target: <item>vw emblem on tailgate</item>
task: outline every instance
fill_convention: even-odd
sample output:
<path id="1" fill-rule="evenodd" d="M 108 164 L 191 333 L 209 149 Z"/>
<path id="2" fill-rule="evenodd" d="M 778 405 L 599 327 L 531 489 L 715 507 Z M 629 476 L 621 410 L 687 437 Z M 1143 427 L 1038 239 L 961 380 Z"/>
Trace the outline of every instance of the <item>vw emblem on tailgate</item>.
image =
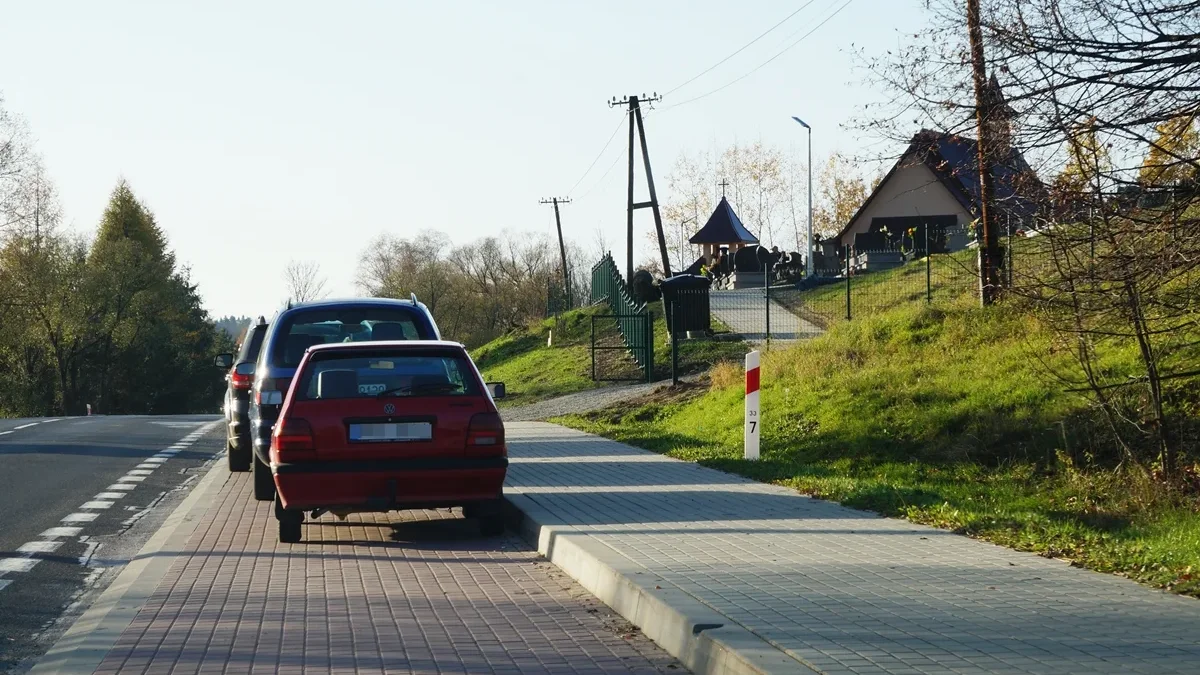
<path id="1" fill-rule="evenodd" d="M 395 406 L 390 403 L 384 405 L 384 411 L 386 415 L 391 415 L 395 413 Z"/>

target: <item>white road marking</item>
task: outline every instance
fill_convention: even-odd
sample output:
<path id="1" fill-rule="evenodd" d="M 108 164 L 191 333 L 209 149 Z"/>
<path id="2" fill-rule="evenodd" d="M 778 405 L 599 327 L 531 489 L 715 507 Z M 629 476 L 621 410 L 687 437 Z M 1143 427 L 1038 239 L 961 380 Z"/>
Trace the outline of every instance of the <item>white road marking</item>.
<path id="1" fill-rule="evenodd" d="M 12 583 L 12 580 L 4 579 L 0 579 L 0 590 L 2 590 Z"/>
<path id="2" fill-rule="evenodd" d="M 158 457 L 157 455 L 146 459 L 143 462 L 144 465 L 158 465 L 166 462 L 169 457 Z"/>
<path id="3" fill-rule="evenodd" d="M 42 423 L 49 423 L 53 422 L 60 421 L 60 418 L 52 418 L 50 419 L 42 420 Z"/>
<path id="4" fill-rule="evenodd" d="M 127 475 L 119 479 L 123 482 L 141 482 L 145 480 L 145 475 Z"/>
<path id="5" fill-rule="evenodd" d="M 157 468 L 159 468 L 159 464 L 155 463 L 147 463 L 138 464 L 135 468 L 139 470 L 147 470 L 152 471 Z"/>
<path id="6" fill-rule="evenodd" d="M 30 571 L 39 561 L 38 559 L 26 557 L 8 558 L 0 559 L 0 573 L 17 572 L 21 573 Z"/>
<path id="7" fill-rule="evenodd" d="M 0 432 L 0 435 L 5 435 L 13 433 L 12 429 L 8 431 L 6 431 Z"/>
<path id="8" fill-rule="evenodd" d="M 83 509 L 100 510 L 109 508 L 113 505 L 113 501 L 101 500 L 94 500 L 83 503 L 79 508 Z"/>
<path id="9" fill-rule="evenodd" d="M 136 488 L 137 485 L 130 483 L 120 482 L 109 485 L 105 490 L 113 490 L 130 491 Z"/>
<path id="10" fill-rule="evenodd" d="M 68 537 L 73 537 L 77 535 L 82 531 L 82 527 L 73 527 L 60 526 L 50 528 L 38 535 L 43 538 Z"/>
<path id="11" fill-rule="evenodd" d="M 90 522 L 94 520 L 99 516 L 95 513 L 88 513 L 76 512 L 68 515 L 61 520 L 61 522 L 71 523 L 82 522 Z"/>
<path id="12" fill-rule="evenodd" d="M 123 492 L 102 492 L 95 495 L 93 499 L 98 500 L 111 500 L 123 498 L 126 494 Z"/>
<path id="13" fill-rule="evenodd" d="M 134 469 L 127 472 L 126 477 L 143 477 L 151 475 L 154 471 L 150 469 Z"/>
<path id="14" fill-rule="evenodd" d="M 40 423 L 38 422 L 35 422 L 23 425 L 14 427 L 14 430 L 20 430 L 36 426 Z"/>
<path id="15" fill-rule="evenodd" d="M 52 553 L 60 547 L 64 542 L 53 540 L 47 541 L 34 541 L 24 544 L 17 549 L 17 552 L 28 554 L 38 554 L 36 553 L 47 554 Z"/>

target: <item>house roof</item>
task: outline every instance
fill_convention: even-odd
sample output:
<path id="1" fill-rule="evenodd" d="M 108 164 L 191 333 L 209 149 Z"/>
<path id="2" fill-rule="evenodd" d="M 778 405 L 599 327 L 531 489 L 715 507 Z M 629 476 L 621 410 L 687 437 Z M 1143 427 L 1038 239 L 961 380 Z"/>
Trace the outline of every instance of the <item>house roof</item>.
<path id="1" fill-rule="evenodd" d="M 963 207 L 972 214 L 979 214 L 979 199 L 978 146 L 975 139 L 923 129 L 915 135 L 908 148 L 838 234 L 839 239 L 845 234 L 897 170 L 920 163 L 925 164 Z M 1035 215 L 1046 189 L 1018 150 L 1010 147 L 1006 154 L 994 161 L 992 169 L 994 202 L 1001 214 L 1023 220 Z"/>
<path id="2" fill-rule="evenodd" d="M 719 244 L 742 243 L 759 243 L 758 239 L 746 229 L 724 196 L 723 196 L 713 213 L 703 227 L 688 240 L 692 244 Z"/>

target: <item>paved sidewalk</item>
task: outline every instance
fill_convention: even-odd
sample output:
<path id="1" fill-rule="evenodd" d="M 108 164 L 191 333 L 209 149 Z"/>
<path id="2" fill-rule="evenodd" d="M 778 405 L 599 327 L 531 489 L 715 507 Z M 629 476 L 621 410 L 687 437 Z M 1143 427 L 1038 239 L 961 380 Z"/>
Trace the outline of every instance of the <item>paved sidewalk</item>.
<path id="1" fill-rule="evenodd" d="M 729 290 L 711 290 L 710 295 L 710 307 L 713 315 L 747 340 L 754 342 L 765 340 L 767 333 L 767 317 L 763 288 L 746 288 Z M 794 314 L 772 298 L 770 308 L 770 335 L 772 340 L 785 342 L 816 337 L 824 333 L 820 327 Z"/>
<path id="2" fill-rule="evenodd" d="M 507 425 L 511 457 L 508 495 L 554 524 L 558 549 L 573 541 L 600 554 L 646 591 L 639 601 L 653 600 L 652 593 L 706 610 L 722 622 L 745 629 L 796 665 L 827 673 L 1200 673 L 1200 601 L 1152 590 L 1125 579 L 1072 568 L 1065 563 L 1015 551 L 900 520 L 886 519 L 695 465 L 549 424 L 525 422 Z M 654 627 L 647 621 L 642 628 L 654 638 Z"/>
<path id="3" fill-rule="evenodd" d="M 512 535 L 480 539 L 474 524 L 444 510 L 355 516 L 343 523 L 328 515 L 305 527 L 305 544 L 278 544 L 270 504 L 252 500 L 248 474 L 220 475 L 219 492 L 183 550 L 162 553 L 178 557 L 99 666 L 98 673 L 683 673 L 677 662 Z"/>

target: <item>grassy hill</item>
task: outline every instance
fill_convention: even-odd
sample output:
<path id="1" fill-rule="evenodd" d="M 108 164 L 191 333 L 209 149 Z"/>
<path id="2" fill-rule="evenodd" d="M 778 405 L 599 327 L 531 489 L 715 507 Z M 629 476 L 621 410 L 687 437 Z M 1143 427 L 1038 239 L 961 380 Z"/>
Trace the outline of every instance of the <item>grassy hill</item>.
<path id="1" fill-rule="evenodd" d="M 586 308 L 567 312 L 558 320 L 548 319 L 525 329 L 508 334 L 473 350 L 472 356 L 487 381 L 505 382 L 508 396 L 499 402 L 505 406 L 522 405 L 554 396 L 580 391 L 595 386 L 590 376 L 591 366 L 589 345 L 590 325 L 589 316 L 596 310 Z M 553 331 L 553 342 L 547 345 Z"/>
<path id="2" fill-rule="evenodd" d="M 895 292 L 853 321 L 832 321 L 825 336 L 764 355 L 762 377 L 762 459 L 758 463 L 741 460 L 743 391 L 741 366 L 726 364 L 712 368 L 710 384 L 626 402 L 601 412 L 555 420 L 655 451 L 888 515 L 903 517 L 1100 570 L 1114 572 L 1185 593 L 1200 595 L 1200 494 L 1165 493 L 1145 473 L 1103 458 L 1103 422 L 1088 402 L 1048 374 L 1046 365 L 1066 365 L 1070 353 L 1050 349 L 1052 336 L 1014 303 L 987 309 L 976 306 L 967 283 L 957 294 L 951 281 L 937 287 L 938 303 L 925 304 L 924 271 L 912 263 L 904 268 L 862 277 L 883 296 L 889 279 L 919 279 L 919 291 Z M 810 306 L 837 302 L 834 290 L 822 287 L 793 298 Z M 1114 365 L 1136 358 L 1135 345 L 1111 345 L 1104 359 Z"/>

